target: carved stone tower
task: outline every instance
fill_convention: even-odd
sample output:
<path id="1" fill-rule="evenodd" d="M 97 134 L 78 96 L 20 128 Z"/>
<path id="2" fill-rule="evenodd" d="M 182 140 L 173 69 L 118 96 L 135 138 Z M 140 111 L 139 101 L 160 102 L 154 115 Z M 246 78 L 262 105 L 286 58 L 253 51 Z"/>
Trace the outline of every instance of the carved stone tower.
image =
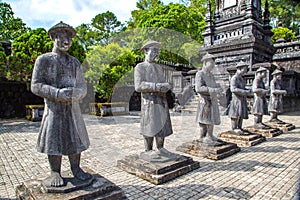
<path id="1" fill-rule="evenodd" d="M 208 1 L 208 10 L 206 16 L 206 26 L 203 34 L 204 38 L 204 43 L 200 50 L 200 54 L 209 53 L 216 57 L 216 65 L 214 73 L 219 81 L 226 85 L 228 84 L 228 75 L 227 68 L 231 68 L 235 66 L 238 61 L 243 61 L 249 64 L 249 72 L 253 71 L 252 66 L 257 63 L 267 62 L 271 62 L 275 50 L 271 42 L 271 38 L 272 34 L 270 25 L 269 24 L 269 11 L 268 0 L 266 2 L 264 12 L 262 12 L 261 0 L 216 0 L 216 5 L 214 14 L 212 14 L 210 1 Z"/>

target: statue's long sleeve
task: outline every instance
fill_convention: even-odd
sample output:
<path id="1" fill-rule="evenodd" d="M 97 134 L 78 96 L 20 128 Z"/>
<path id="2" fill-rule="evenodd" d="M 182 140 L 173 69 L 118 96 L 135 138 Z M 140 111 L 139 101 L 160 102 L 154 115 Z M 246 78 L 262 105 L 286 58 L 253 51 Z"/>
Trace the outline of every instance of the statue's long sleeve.
<path id="1" fill-rule="evenodd" d="M 48 99 L 52 101 L 56 101 L 58 97 L 59 88 L 57 88 L 51 85 L 46 83 L 44 77 L 47 77 L 47 74 L 45 74 L 49 71 L 45 68 L 48 67 L 44 64 L 47 63 L 43 58 L 43 56 L 39 56 L 36 61 L 35 64 L 31 82 L 31 91 L 38 96 Z"/>
<path id="2" fill-rule="evenodd" d="M 143 81 L 145 80 L 144 77 L 145 72 L 140 71 L 143 69 L 141 69 L 138 64 L 135 69 L 134 76 L 134 80 L 135 90 L 138 92 L 160 92 L 159 89 L 160 88 L 156 88 L 156 84 L 155 82 Z"/>
<path id="3" fill-rule="evenodd" d="M 238 82 L 236 77 L 233 77 L 230 81 L 230 88 L 231 92 L 236 94 L 239 95 L 244 95 L 248 93 L 248 90 L 242 89 L 237 86 L 237 82 Z"/>

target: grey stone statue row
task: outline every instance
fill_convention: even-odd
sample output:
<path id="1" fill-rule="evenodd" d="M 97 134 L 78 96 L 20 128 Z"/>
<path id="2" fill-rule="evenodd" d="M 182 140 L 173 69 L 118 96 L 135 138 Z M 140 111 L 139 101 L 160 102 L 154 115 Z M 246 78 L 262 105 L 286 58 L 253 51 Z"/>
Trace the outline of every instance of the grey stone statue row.
<path id="1" fill-rule="evenodd" d="M 218 141 L 212 134 L 213 125 L 218 125 L 220 122 L 219 112 L 217 102 L 217 95 L 221 93 L 222 89 L 217 85 L 211 70 L 214 68 L 214 57 L 207 53 L 202 60 L 204 63 L 203 69 L 198 72 L 197 71 L 195 84 L 196 91 L 199 95 L 199 104 L 197 112 L 197 121 L 200 126 L 200 142 L 209 143 L 214 143 Z M 259 129 L 266 129 L 270 128 L 262 122 L 263 115 L 268 114 L 268 107 L 271 117 L 270 122 L 282 123 L 276 116 L 283 111 L 282 104 L 282 96 L 287 92 L 281 89 L 280 84 L 283 72 L 277 69 L 272 73 L 273 78 L 270 84 L 270 89 L 266 89 L 263 79 L 266 77 L 267 72 L 267 68 L 260 67 L 255 73 L 255 78 L 253 82 L 252 89 L 254 96 L 254 101 L 252 109 L 252 113 L 254 114 L 254 128 Z M 250 133 L 242 129 L 243 119 L 248 119 L 247 96 L 251 94 L 250 90 L 246 89 L 246 84 L 243 75 L 247 73 L 248 65 L 244 62 L 239 62 L 236 67 L 236 72 L 230 80 L 230 90 L 232 94 L 232 98 L 228 108 L 227 113 L 231 120 L 232 130 L 238 134 L 248 134 Z M 266 95 L 270 92 L 270 98 L 269 105 L 267 105 Z"/>
<path id="2" fill-rule="evenodd" d="M 45 104 L 45 109 L 38 137 L 37 148 L 39 152 L 47 154 L 52 174 L 44 182 L 50 187 L 60 187 L 66 184 L 64 179 L 61 175 L 61 163 L 63 154 L 69 157 L 71 170 L 75 178 L 81 181 L 86 181 L 94 177 L 90 174 L 83 171 L 80 166 L 81 152 L 87 149 L 90 143 L 78 102 L 86 95 L 87 90 L 83 72 L 79 61 L 67 53 L 72 44 L 72 39 L 75 35 L 75 29 L 65 23 L 61 22 L 50 28 L 48 34 L 55 43 L 52 52 L 41 55 L 36 60 L 32 76 L 31 89 L 34 94 L 44 98 Z M 160 53 L 161 43 L 154 41 L 148 41 L 141 49 L 145 54 L 145 61 L 135 67 L 134 81 L 136 91 L 141 92 L 141 128 L 140 133 L 144 137 L 145 151 L 140 154 L 140 158 L 149 161 L 158 161 L 175 158 L 176 154 L 170 152 L 164 148 L 165 137 L 173 134 L 166 96 L 166 92 L 171 89 L 171 85 L 165 81 L 162 68 L 156 61 Z M 223 142 L 213 136 L 213 126 L 220 124 L 220 119 L 217 96 L 223 90 L 217 85 L 212 72 L 214 65 L 214 58 L 209 54 L 203 57 L 204 68 L 196 74 L 196 90 L 200 95 L 199 106 L 197 114 L 197 121 L 200 125 L 200 140 L 209 143 Z M 246 64 L 239 64 L 235 75 L 231 78 L 230 87 L 233 95 L 228 115 L 232 118 L 232 130 L 242 130 L 242 120 L 248 118 L 246 96 L 250 93 L 245 88 L 245 83 L 242 76 L 247 70 Z M 261 123 L 262 115 L 266 114 L 266 103 L 265 96 L 268 91 L 264 86 L 262 79 L 265 75 L 265 69 L 259 69 L 256 74 L 253 90 L 255 94 L 254 110 L 257 124 Z M 278 120 L 277 115 L 282 109 L 282 95 L 286 92 L 280 89 L 281 72 L 277 70 L 273 74 L 274 78 L 271 83 L 271 97 L 269 108 L 273 120 Z M 153 143 L 155 139 L 157 150 L 153 150 Z"/>

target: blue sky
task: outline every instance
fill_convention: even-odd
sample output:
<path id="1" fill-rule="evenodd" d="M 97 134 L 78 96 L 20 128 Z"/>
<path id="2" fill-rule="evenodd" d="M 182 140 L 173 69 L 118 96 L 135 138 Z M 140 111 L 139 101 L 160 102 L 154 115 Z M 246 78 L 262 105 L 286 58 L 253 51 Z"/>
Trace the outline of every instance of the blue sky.
<path id="1" fill-rule="evenodd" d="M 117 17 L 119 21 L 123 23 L 129 20 L 132 10 L 136 9 L 136 0 L 0 0 L 0 2 L 5 2 L 10 4 L 14 13 L 15 13 L 15 17 L 21 18 L 28 26 L 34 29 L 40 27 L 48 29 L 52 26 L 60 21 L 67 23 L 74 27 L 76 27 L 83 23 L 90 23 L 93 17 L 95 17 L 97 14 L 109 11 L 113 12 Z M 180 0 L 163 0 L 164 4 L 167 4 L 171 2 L 176 3 L 180 2 Z"/>

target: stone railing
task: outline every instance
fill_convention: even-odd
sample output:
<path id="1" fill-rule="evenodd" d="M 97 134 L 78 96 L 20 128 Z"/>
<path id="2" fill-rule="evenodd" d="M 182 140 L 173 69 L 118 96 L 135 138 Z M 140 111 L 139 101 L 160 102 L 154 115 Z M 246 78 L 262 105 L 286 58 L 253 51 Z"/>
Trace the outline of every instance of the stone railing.
<path id="1" fill-rule="evenodd" d="M 25 118 L 31 121 L 38 122 L 36 121 L 41 121 L 43 116 L 44 110 L 44 105 L 26 105 L 26 114 Z"/>
<path id="2" fill-rule="evenodd" d="M 91 114 L 103 117 L 104 116 L 121 115 L 128 114 L 129 112 L 129 103 L 125 102 L 116 102 L 114 103 L 90 103 L 90 114 Z"/>
<path id="3" fill-rule="evenodd" d="M 273 57 L 273 61 L 278 61 L 284 59 L 291 59 L 300 58 L 300 41 L 294 41 L 292 42 L 283 42 L 274 44 L 275 49 L 276 47 L 276 52 Z"/>

